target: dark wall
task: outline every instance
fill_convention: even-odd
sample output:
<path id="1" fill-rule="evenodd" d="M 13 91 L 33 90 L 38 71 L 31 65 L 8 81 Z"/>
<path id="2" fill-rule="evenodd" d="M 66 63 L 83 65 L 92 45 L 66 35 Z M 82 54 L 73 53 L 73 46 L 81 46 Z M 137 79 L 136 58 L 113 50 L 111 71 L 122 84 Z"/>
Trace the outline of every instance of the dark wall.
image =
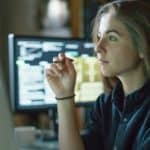
<path id="1" fill-rule="evenodd" d="M 36 34 L 37 30 L 36 32 L 35 22 L 34 20 L 36 13 L 36 9 L 35 9 L 37 1 L 39 0 L 29 0 L 31 1 L 25 0 L 12 0 L 14 1 L 6 0 L 0 0 L 0 61 L 2 64 L 2 68 L 6 85 L 8 86 L 8 49 L 7 38 L 9 33 L 24 34 Z"/>
<path id="2" fill-rule="evenodd" d="M 8 2 L 9 4 L 8 0 L 0 0 L 0 7 L 1 5 L 0 11 L 1 9 L 0 14 L 0 60 L 2 64 L 2 69 L 4 74 L 4 78 L 6 79 L 7 71 L 7 39 L 6 41 L 7 37 L 7 31 L 9 27 L 8 28 L 9 22 L 8 17 L 10 12 L 9 11 L 9 6 Z"/>

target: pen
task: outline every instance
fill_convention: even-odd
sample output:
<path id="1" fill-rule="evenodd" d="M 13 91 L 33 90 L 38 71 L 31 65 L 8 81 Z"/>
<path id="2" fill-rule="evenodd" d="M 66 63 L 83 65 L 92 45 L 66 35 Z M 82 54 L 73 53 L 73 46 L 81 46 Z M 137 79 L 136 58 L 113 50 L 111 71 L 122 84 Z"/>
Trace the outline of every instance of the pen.
<path id="1" fill-rule="evenodd" d="M 64 64 L 65 62 L 65 60 L 61 61 L 55 60 L 57 61 L 53 61 L 53 63 L 60 63 Z M 74 60 L 70 58 L 69 59 L 72 63 Z"/>

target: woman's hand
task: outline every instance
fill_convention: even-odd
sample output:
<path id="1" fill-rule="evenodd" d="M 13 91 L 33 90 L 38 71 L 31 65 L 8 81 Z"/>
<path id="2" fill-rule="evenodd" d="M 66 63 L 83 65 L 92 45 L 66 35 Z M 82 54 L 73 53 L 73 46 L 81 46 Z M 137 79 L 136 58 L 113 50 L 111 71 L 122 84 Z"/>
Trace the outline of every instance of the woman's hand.
<path id="1" fill-rule="evenodd" d="M 73 64 L 72 61 L 63 54 L 59 54 L 58 57 L 53 58 L 53 63 L 51 64 L 49 69 L 46 69 L 46 76 L 49 84 L 54 92 L 57 98 L 58 97 L 64 97 L 69 96 L 74 94 L 74 90 L 76 77 L 76 72 Z"/>

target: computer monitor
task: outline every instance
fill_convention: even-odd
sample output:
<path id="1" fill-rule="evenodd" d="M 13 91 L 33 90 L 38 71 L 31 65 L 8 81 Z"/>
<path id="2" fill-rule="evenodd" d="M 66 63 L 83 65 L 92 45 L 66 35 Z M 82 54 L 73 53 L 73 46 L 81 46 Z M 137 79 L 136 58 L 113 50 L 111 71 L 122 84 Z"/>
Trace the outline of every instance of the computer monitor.
<path id="1" fill-rule="evenodd" d="M 81 105 L 85 106 L 95 101 L 96 97 L 102 92 L 102 88 L 101 79 L 99 71 L 99 65 L 95 56 L 93 56 L 93 51 L 94 45 L 92 42 L 82 39 L 60 38 L 21 35 L 10 34 L 8 35 L 9 57 L 9 71 L 10 95 L 11 105 L 14 111 L 38 110 L 47 109 L 52 107 L 56 107 L 57 103 L 56 98 L 55 100 L 55 95 L 51 88 L 48 84 L 45 74 L 45 70 L 52 62 L 52 58 L 56 56 L 61 52 L 65 53 L 68 57 L 72 57 L 74 59 L 74 63 L 77 73 L 77 80 L 75 90 L 75 101 L 77 105 Z"/>

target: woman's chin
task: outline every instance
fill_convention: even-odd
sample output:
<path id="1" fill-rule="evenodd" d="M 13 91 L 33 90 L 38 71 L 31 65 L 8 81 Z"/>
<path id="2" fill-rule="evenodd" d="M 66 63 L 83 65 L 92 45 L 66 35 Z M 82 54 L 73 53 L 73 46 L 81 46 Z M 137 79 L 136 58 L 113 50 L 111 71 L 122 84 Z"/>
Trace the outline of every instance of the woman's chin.
<path id="1" fill-rule="evenodd" d="M 101 70 L 102 75 L 105 77 L 112 77 L 116 76 L 116 74 L 110 71 L 106 70 Z"/>

